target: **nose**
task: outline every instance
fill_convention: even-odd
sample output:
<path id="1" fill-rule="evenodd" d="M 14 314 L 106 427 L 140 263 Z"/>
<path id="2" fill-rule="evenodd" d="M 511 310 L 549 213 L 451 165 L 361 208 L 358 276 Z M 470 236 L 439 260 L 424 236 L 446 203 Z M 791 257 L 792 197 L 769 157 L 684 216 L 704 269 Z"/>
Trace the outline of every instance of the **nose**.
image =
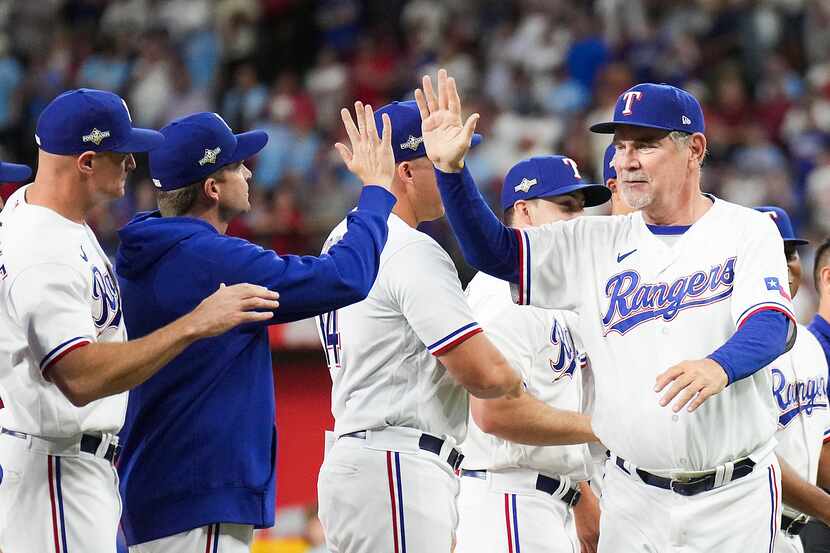
<path id="1" fill-rule="evenodd" d="M 245 180 L 249 180 L 252 176 L 252 172 L 243 162 L 242 167 L 243 173 Z"/>
<path id="2" fill-rule="evenodd" d="M 630 170 L 628 171 L 640 169 L 640 165 L 637 153 L 637 149 L 631 144 L 625 144 L 622 149 L 618 149 L 614 158 L 614 162 L 617 166 L 617 169 Z"/>
<path id="3" fill-rule="evenodd" d="M 128 172 L 136 169 L 137 165 L 134 157 L 133 154 L 128 154 L 126 162 L 126 168 Z"/>

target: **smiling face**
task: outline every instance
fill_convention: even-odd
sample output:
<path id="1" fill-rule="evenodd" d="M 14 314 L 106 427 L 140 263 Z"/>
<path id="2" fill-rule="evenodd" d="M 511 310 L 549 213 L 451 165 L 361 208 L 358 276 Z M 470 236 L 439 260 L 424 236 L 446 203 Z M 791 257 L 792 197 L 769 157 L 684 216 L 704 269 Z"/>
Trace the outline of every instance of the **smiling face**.
<path id="1" fill-rule="evenodd" d="M 671 139 L 668 132 L 664 130 L 624 125 L 619 125 L 616 130 L 613 143 L 615 147 L 614 165 L 618 176 L 617 185 L 620 195 L 626 204 L 633 210 L 645 209 L 653 205 L 665 204 L 668 196 L 674 194 L 688 180 L 690 162 L 688 145 L 677 143 Z"/>

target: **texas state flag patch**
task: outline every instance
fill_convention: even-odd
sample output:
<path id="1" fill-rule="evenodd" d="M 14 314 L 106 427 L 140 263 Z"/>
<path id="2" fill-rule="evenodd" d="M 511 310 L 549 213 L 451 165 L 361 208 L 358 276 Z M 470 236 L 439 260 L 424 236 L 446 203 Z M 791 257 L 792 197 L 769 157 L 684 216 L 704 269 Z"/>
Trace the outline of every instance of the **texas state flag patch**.
<path id="1" fill-rule="evenodd" d="M 778 291 L 782 297 L 788 300 L 791 300 L 791 298 L 787 292 L 783 288 L 780 284 L 778 277 L 765 277 L 765 283 L 767 290 L 774 291 Z"/>

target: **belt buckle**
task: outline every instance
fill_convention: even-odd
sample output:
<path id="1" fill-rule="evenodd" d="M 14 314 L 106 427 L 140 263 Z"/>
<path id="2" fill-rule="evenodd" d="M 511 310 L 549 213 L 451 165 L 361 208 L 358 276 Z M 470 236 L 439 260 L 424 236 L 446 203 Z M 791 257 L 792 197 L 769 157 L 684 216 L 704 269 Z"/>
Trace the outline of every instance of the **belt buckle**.
<path id="1" fill-rule="evenodd" d="M 574 490 L 574 494 L 572 496 L 570 500 L 567 504 L 572 508 L 578 504 L 581 498 L 582 493 L 578 490 Z"/>
<path id="2" fill-rule="evenodd" d="M 671 479 L 669 483 L 669 490 L 679 495 L 686 496 L 692 495 L 686 485 L 691 483 L 678 480 Z"/>
<path id="3" fill-rule="evenodd" d="M 447 458 L 447 462 L 449 463 L 453 470 L 453 471 L 457 471 L 460 467 L 465 456 L 456 449 L 457 448 L 452 448 Z"/>

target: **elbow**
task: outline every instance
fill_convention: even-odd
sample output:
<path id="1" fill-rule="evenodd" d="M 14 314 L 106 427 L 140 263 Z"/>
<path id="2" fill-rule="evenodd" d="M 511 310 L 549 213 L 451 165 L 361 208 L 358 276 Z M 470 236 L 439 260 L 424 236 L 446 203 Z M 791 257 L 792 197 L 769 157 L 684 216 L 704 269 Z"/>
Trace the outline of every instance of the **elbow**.
<path id="1" fill-rule="evenodd" d="M 74 407 L 83 407 L 95 400 L 98 399 L 89 385 L 87 385 L 83 379 L 75 378 L 65 378 L 59 373 L 49 375 L 52 381 L 69 401 Z"/>
<path id="2" fill-rule="evenodd" d="M 474 401 L 471 411 L 473 420 L 481 431 L 488 434 L 497 435 L 501 434 L 504 428 L 503 422 L 494 409 L 491 402 L 484 400 Z"/>

